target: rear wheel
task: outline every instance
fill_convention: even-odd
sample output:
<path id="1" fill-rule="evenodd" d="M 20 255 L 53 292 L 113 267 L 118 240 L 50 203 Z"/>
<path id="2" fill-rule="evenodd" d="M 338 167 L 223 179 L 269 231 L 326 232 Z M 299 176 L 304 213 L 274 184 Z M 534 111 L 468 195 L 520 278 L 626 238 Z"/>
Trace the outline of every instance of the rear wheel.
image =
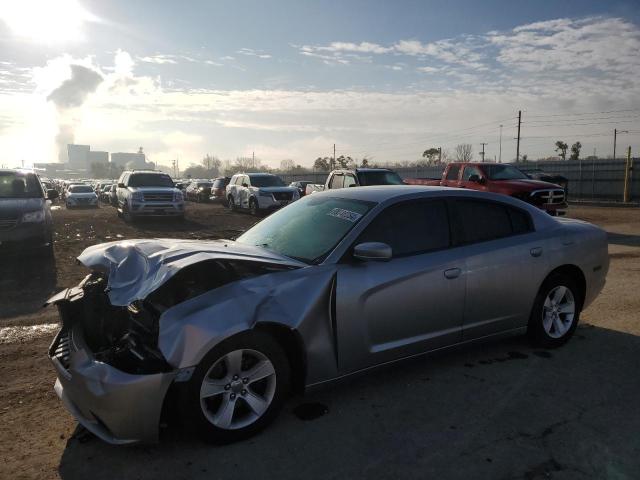
<path id="1" fill-rule="evenodd" d="M 543 284 L 535 300 L 528 327 L 528 334 L 535 343 L 544 347 L 553 348 L 560 346 L 567 342 L 574 332 L 578 323 L 582 302 L 581 295 L 576 283 L 571 277 L 560 274 L 552 274 Z"/>
<path id="2" fill-rule="evenodd" d="M 268 425 L 276 416 L 288 395 L 290 386 L 290 368 L 286 355 L 278 343 L 269 335 L 259 332 L 247 332 L 235 336 L 221 343 L 206 355 L 194 373 L 189 385 L 186 402 L 191 424 L 203 439 L 216 443 L 227 443 L 250 437 Z"/>

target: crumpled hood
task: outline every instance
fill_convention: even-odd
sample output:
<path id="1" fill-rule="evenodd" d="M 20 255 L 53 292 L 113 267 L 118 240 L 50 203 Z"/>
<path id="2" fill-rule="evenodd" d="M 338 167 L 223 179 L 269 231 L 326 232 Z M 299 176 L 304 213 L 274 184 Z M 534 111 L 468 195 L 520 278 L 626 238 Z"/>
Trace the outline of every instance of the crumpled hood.
<path id="1" fill-rule="evenodd" d="M 306 264 L 272 252 L 260 247 L 251 246 L 228 240 L 213 240 L 209 241 L 170 239 L 154 239 L 152 240 L 130 240 L 105 243 L 87 248 L 78 258 L 81 263 L 92 270 L 108 274 L 108 294 L 111 304 L 115 306 L 126 306 L 136 300 L 143 299 L 185 267 L 202 261 L 216 259 L 245 260 L 303 268 Z"/>

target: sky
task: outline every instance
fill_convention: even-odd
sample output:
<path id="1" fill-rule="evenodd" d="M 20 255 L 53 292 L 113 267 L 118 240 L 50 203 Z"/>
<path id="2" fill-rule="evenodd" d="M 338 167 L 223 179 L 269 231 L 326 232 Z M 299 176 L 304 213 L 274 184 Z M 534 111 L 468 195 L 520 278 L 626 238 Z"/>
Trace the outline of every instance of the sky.
<path id="1" fill-rule="evenodd" d="M 90 144 L 93 150 L 135 152 L 141 145 L 151 161 L 166 165 L 178 157 L 182 166 L 198 162 L 206 153 L 224 159 L 255 155 L 265 164 L 276 167 L 285 158 L 307 167 L 317 158 L 338 154 L 381 163 L 415 161 L 427 147 L 440 147 L 452 153 L 458 143 L 471 143 L 476 160 L 484 142 L 487 159 L 514 160 L 518 111 L 522 111 L 520 153 L 531 159 L 555 156 L 555 141 L 582 142 L 582 155 L 611 156 L 614 128 L 618 129 L 618 155 L 630 145 L 637 157 L 640 153 L 640 1 L 453 0 L 443 1 L 267 1 L 61 0 L 0 0 L 0 165 L 14 165 L 65 160 L 65 143 Z"/>

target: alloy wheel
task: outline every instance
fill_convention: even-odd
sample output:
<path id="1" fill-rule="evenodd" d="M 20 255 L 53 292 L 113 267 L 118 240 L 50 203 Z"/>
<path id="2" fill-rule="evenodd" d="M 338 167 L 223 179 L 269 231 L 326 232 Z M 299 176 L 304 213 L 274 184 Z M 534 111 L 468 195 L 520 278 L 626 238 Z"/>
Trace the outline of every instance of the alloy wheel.
<path id="1" fill-rule="evenodd" d="M 233 430 L 246 427 L 256 422 L 267 411 L 273 400 L 276 390 L 276 374 L 274 366 L 267 356 L 258 351 L 251 349 L 238 349 L 230 352 L 218 359 L 209 369 L 203 379 L 200 390 L 200 404 L 202 411 L 209 422 L 220 429 Z"/>
<path id="2" fill-rule="evenodd" d="M 576 309 L 576 303 L 572 291 L 565 286 L 559 285 L 554 288 L 548 293 L 543 306 L 542 314 L 543 328 L 548 335 L 553 338 L 560 338 L 568 332 L 572 325 L 575 317 Z"/>

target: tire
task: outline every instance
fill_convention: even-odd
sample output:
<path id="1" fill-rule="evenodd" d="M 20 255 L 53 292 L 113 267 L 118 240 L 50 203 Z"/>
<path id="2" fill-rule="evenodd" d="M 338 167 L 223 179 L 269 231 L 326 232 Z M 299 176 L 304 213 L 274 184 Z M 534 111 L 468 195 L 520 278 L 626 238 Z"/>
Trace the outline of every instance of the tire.
<path id="1" fill-rule="evenodd" d="M 134 217 L 129 211 L 128 205 L 125 203 L 122 208 L 122 217 L 126 223 L 134 223 Z"/>
<path id="2" fill-rule="evenodd" d="M 229 194 L 227 201 L 227 205 L 230 211 L 235 211 L 235 205 L 233 199 L 234 198 L 230 195 Z"/>
<path id="3" fill-rule="evenodd" d="M 189 425 L 204 441 L 220 444 L 229 443 L 247 438 L 257 433 L 273 421 L 282 407 L 290 391 L 290 366 L 284 351 L 272 336 L 258 331 L 251 331 L 238 334 L 224 341 L 215 347 L 205 356 L 196 369 L 188 385 L 183 405 Z M 263 365 L 255 375 L 257 380 L 251 381 L 249 372 L 259 365 Z M 235 369 L 229 362 L 240 367 Z"/>
<path id="4" fill-rule="evenodd" d="M 536 297 L 529 321 L 527 333 L 532 342 L 539 346 L 547 348 L 556 348 L 566 343 L 574 333 L 578 323 L 583 300 L 581 292 L 576 283 L 570 276 L 559 274 L 552 274 L 546 279 Z"/>
<path id="5" fill-rule="evenodd" d="M 255 216 L 259 216 L 260 211 L 257 202 L 254 198 L 251 198 L 249 202 L 249 208 L 251 215 Z"/>

